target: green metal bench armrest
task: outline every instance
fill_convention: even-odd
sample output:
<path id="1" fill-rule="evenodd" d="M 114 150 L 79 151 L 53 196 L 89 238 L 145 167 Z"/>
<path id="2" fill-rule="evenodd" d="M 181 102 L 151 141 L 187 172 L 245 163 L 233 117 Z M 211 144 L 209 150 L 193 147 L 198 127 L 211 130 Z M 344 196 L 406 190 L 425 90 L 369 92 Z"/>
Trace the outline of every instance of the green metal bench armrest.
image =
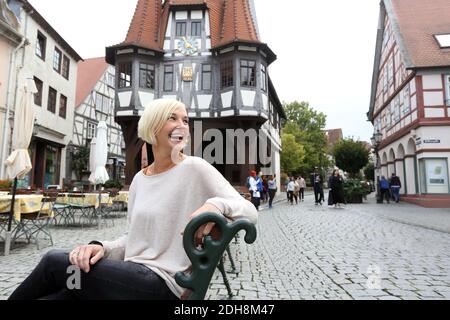
<path id="1" fill-rule="evenodd" d="M 190 290 L 190 295 L 184 298 L 191 300 L 203 300 L 208 289 L 210 281 L 218 264 L 228 245 L 238 231 L 244 229 L 246 233 L 244 240 L 249 244 L 253 243 L 256 239 L 256 228 L 252 223 L 245 219 L 240 219 L 229 223 L 224 216 L 213 213 L 207 212 L 199 215 L 191 220 L 185 228 L 183 238 L 183 245 L 187 255 L 192 263 L 192 271 L 189 276 L 182 272 L 177 272 L 175 276 L 176 281 L 180 286 Z M 206 236 L 202 247 L 195 247 L 195 233 L 199 227 L 209 222 L 214 222 L 220 231 L 220 238 L 215 240 L 210 236 Z"/>

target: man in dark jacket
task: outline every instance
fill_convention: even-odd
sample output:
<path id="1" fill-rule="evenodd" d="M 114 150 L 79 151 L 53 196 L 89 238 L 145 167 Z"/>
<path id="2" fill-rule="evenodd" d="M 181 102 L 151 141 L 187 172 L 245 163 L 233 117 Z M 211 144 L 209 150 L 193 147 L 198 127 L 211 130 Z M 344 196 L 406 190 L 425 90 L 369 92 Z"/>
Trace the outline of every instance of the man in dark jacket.
<path id="1" fill-rule="evenodd" d="M 401 186 L 401 182 L 398 176 L 397 177 L 395 173 L 392 173 L 392 176 L 390 180 L 390 185 L 391 191 L 394 199 L 398 204 L 400 195 L 399 196 Z"/>

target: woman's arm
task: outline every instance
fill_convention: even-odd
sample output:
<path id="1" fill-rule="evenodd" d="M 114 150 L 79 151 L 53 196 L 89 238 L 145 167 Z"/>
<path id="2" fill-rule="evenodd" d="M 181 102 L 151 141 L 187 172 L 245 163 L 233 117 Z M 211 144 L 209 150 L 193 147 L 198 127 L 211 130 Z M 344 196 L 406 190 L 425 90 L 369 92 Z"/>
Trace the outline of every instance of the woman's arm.
<path id="1" fill-rule="evenodd" d="M 201 175 L 201 181 L 209 192 L 208 193 L 209 198 L 205 201 L 205 205 L 212 205 L 217 208 L 217 212 L 223 214 L 224 216 L 233 220 L 244 218 L 255 224 L 257 221 L 257 211 L 252 203 L 241 196 L 237 191 L 214 167 L 204 160 L 202 158 L 197 173 Z"/>

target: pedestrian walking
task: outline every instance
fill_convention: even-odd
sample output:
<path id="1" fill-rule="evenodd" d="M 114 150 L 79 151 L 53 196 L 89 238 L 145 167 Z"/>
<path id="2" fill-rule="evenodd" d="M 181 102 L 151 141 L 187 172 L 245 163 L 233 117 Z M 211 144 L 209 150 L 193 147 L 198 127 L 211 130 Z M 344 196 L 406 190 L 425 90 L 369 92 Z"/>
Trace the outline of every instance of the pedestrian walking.
<path id="1" fill-rule="evenodd" d="M 273 207 L 273 200 L 276 194 L 277 190 L 276 174 L 272 175 L 271 175 L 268 180 L 269 201 L 269 209 L 272 209 Z"/>
<path id="2" fill-rule="evenodd" d="M 289 201 L 291 205 L 293 205 L 293 201 L 295 188 L 295 182 L 293 177 L 290 177 L 290 180 L 287 187 L 288 201 Z"/>
<path id="3" fill-rule="evenodd" d="M 393 200 L 397 203 L 399 202 L 400 198 L 400 194 L 401 182 L 399 177 L 394 173 L 392 173 L 392 176 L 390 180 L 390 186 L 393 198 Z"/>
<path id="4" fill-rule="evenodd" d="M 332 206 L 334 205 L 332 191 L 332 181 L 334 174 L 336 170 L 333 170 L 332 174 L 330 176 L 327 181 L 329 190 L 328 199 L 328 206 Z"/>
<path id="5" fill-rule="evenodd" d="M 294 191 L 293 196 L 295 200 L 295 203 L 298 204 L 298 199 L 299 195 L 300 187 L 297 181 L 298 179 L 299 178 L 295 179 L 294 180 Z"/>
<path id="6" fill-rule="evenodd" d="M 343 186 L 343 179 L 339 172 L 339 170 L 334 170 L 333 175 L 331 179 L 331 192 L 333 203 L 335 207 L 336 208 L 340 207 L 342 206 L 340 205 L 345 203 Z"/>
<path id="7" fill-rule="evenodd" d="M 300 188 L 299 195 L 299 199 L 302 203 L 304 200 L 304 192 L 306 188 L 306 183 L 305 179 L 301 176 L 300 175 L 298 183 Z"/>
<path id="8" fill-rule="evenodd" d="M 318 168 L 319 167 L 315 167 L 315 170 L 312 176 L 312 182 L 314 191 L 315 199 L 315 205 L 322 205 L 322 201 L 324 200 L 323 187 L 323 181 L 321 175 L 317 172 Z"/>
<path id="9" fill-rule="evenodd" d="M 382 176 L 380 180 L 379 186 L 381 194 L 381 203 L 383 203 L 383 200 L 386 199 L 387 203 L 390 203 L 390 192 L 389 183 L 385 176 Z"/>
<path id="10" fill-rule="evenodd" d="M 257 176 L 256 171 L 254 171 L 254 170 L 250 172 L 249 183 L 249 191 L 251 195 L 251 201 L 254 205 L 257 211 L 258 210 L 259 210 L 261 194 L 262 190 L 262 184 L 261 179 Z"/>
<path id="11" fill-rule="evenodd" d="M 263 189 L 262 196 L 263 194 L 262 199 L 263 203 L 267 203 L 269 200 L 268 184 L 267 177 L 265 176 L 262 177 L 262 183 Z"/>

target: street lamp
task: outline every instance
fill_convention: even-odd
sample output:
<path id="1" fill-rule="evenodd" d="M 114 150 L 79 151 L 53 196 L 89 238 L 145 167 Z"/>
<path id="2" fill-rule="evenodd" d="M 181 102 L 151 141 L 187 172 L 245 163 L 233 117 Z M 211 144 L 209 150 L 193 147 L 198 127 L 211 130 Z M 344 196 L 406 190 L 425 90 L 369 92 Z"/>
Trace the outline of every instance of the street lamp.
<path id="1" fill-rule="evenodd" d="M 371 138 L 371 142 L 374 148 L 374 150 L 376 157 L 376 163 L 377 179 L 376 183 L 377 199 L 377 203 L 382 203 L 382 201 L 379 183 L 380 185 L 380 178 L 379 174 L 381 167 L 379 155 L 378 150 L 379 145 L 382 139 L 382 135 L 378 129 L 377 132 L 373 134 Z"/>

